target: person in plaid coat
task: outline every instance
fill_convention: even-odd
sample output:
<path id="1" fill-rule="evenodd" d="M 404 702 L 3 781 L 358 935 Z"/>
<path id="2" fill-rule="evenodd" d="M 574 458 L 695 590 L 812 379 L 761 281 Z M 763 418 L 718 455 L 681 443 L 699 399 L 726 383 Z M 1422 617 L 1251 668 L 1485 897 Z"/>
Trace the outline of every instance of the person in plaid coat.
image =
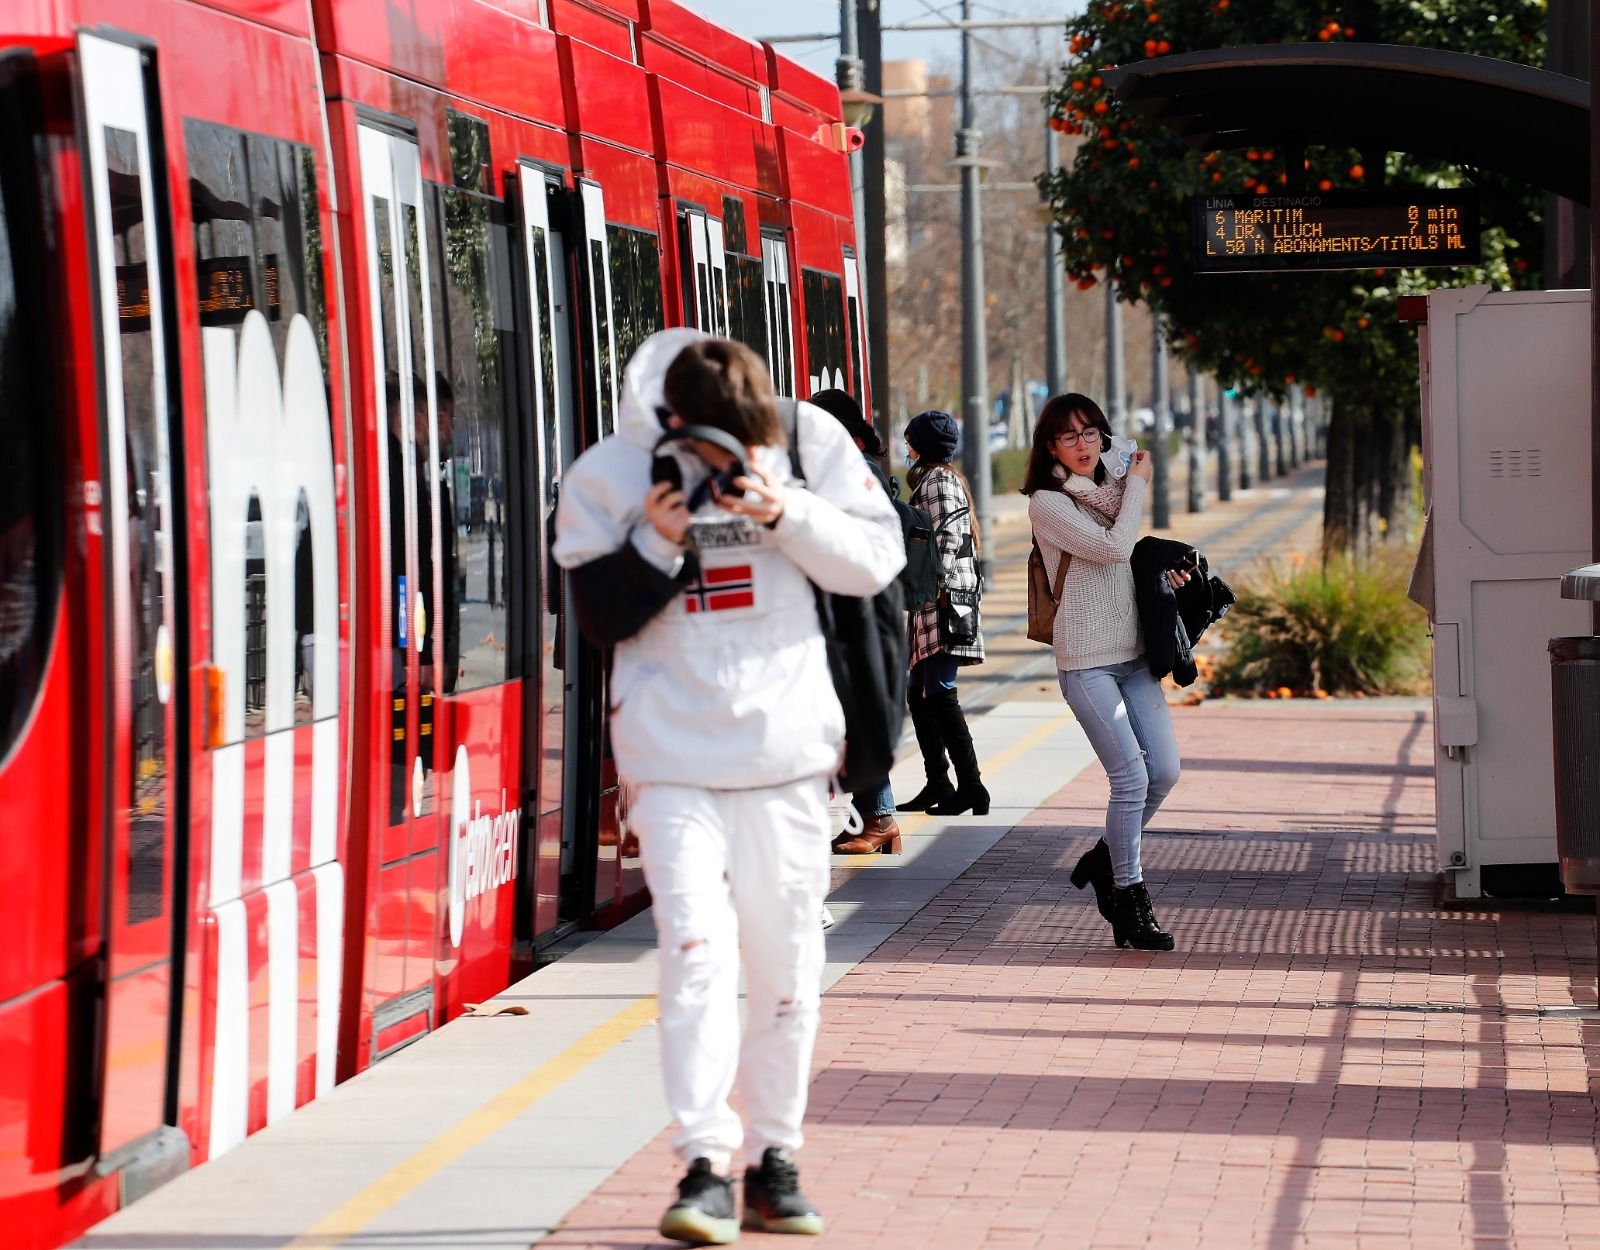
<path id="1" fill-rule="evenodd" d="M 988 814 L 990 798 L 982 780 L 972 739 L 959 701 L 957 678 L 960 667 L 983 662 L 985 654 L 980 625 L 968 641 L 950 642 L 941 626 L 941 614 L 953 610 L 944 592 L 937 600 L 912 610 L 909 615 L 910 645 L 909 706 L 928 781 L 920 792 L 897 809 L 903 811 L 926 811 L 933 815 Z M 961 442 L 958 423 L 948 413 L 929 411 L 917 415 L 906 427 L 905 438 L 908 447 L 910 503 L 927 511 L 936 529 L 952 514 L 967 510 L 938 533 L 938 556 L 946 572 L 943 591 L 982 592 L 978 561 L 982 543 L 967 481 L 952 463 Z M 956 783 L 951 785 L 946 758 L 955 771 Z"/>

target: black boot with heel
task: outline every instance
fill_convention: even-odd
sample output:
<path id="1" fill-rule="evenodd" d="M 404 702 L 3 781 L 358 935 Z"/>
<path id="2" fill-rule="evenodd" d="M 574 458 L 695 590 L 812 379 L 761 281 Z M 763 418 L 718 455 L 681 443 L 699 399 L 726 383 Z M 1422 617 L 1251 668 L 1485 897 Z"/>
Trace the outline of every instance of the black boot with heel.
<path id="1" fill-rule="evenodd" d="M 1115 923 L 1112 896 L 1114 889 L 1114 872 L 1108 845 L 1103 838 L 1080 858 L 1070 877 L 1071 884 L 1080 890 L 1093 885 L 1098 911 L 1108 923 Z"/>
<path id="2" fill-rule="evenodd" d="M 923 760 L 926 778 L 925 786 L 913 797 L 897 804 L 897 812 L 926 812 L 934 805 L 949 799 L 955 792 L 949 778 L 944 742 L 934 710 L 929 700 L 913 692 L 908 703 L 915 734 Z"/>
<path id="3" fill-rule="evenodd" d="M 929 700 L 935 715 L 938 729 L 956 774 L 957 786 L 952 796 L 926 809 L 930 815 L 943 816 L 959 815 L 970 811 L 975 815 L 987 815 L 990 808 L 990 796 L 982 781 L 974 745 L 955 689 L 949 689 Z"/>
<path id="4" fill-rule="evenodd" d="M 1147 889 L 1141 881 L 1126 887 L 1113 889 L 1111 898 L 1113 935 L 1118 948 L 1130 946 L 1138 950 L 1169 951 L 1174 948 L 1174 940 L 1171 934 L 1161 929 L 1154 916 Z"/>

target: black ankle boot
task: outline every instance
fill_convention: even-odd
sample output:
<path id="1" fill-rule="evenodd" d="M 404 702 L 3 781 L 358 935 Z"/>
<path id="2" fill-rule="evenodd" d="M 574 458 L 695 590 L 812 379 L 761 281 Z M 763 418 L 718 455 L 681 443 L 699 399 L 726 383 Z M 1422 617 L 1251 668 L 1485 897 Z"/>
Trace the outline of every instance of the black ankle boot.
<path id="1" fill-rule="evenodd" d="M 928 698 L 913 695 L 909 700 L 909 708 L 917 741 L 923 760 L 927 782 L 913 798 L 897 804 L 897 812 L 925 812 L 931 807 L 948 799 L 955 792 L 949 777 L 943 738 L 935 712 Z"/>
<path id="2" fill-rule="evenodd" d="M 975 815 L 987 815 L 990 807 L 990 796 L 982 781 L 973 742 L 960 705 L 957 690 L 951 689 L 930 700 L 937 716 L 938 728 L 955 770 L 957 781 L 956 791 L 949 798 L 926 809 L 930 815 L 946 816 L 962 814 L 970 810 Z"/>
<path id="3" fill-rule="evenodd" d="M 956 792 L 947 777 L 929 779 L 922 789 L 910 799 L 897 804 L 897 812 L 926 812 L 933 806 L 946 800 Z"/>
<path id="4" fill-rule="evenodd" d="M 1080 890 L 1089 885 L 1093 886 L 1099 913 L 1109 923 L 1114 923 L 1114 912 L 1112 902 L 1112 894 L 1115 887 L 1112 861 L 1107 843 L 1102 838 L 1080 858 L 1070 877 L 1072 885 Z"/>
<path id="5" fill-rule="evenodd" d="M 1134 949 L 1168 951 L 1174 949 L 1174 940 L 1171 934 L 1161 929 L 1154 916 L 1146 886 L 1141 881 L 1124 888 L 1113 888 L 1111 902 L 1113 914 L 1111 918 L 1115 943 L 1120 948 L 1132 945 Z"/>

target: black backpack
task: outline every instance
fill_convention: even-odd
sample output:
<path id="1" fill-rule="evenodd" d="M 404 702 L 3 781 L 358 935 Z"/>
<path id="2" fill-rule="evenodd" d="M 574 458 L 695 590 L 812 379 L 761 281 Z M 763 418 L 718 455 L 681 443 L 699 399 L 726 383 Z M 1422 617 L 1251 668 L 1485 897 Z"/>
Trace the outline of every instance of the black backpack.
<path id="1" fill-rule="evenodd" d="M 904 501 L 895 496 L 893 503 L 900 518 L 907 557 L 906 564 L 899 577 L 907 609 L 913 610 L 937 600 L 948 573 L 940 558 L 937 543 L 938 536 L 954 522 L 970 512 L 970 508 L 955 509 L 935 526 L 929 511 Z M 971 541 L 970 534 L 959 555 L 970 553 Z"/>
<path id="2" fill-rule="evenodd" d="M 874 596 L 858 598 L 825 592 L 814 587 L 817 609 L 835 690 L 844 712 L 846 731 L 844 759 L 839 780 L 846 793 L 859 793 L 880 785 L 888 777 L 901 736 L 906 704 L 908 645 L 903 591 L 898 579 Z M 793 401 L 778 401 L 788 439 L 791 470 L 796 478 L 804 480 L 799 448 L 798 405 Z"/>

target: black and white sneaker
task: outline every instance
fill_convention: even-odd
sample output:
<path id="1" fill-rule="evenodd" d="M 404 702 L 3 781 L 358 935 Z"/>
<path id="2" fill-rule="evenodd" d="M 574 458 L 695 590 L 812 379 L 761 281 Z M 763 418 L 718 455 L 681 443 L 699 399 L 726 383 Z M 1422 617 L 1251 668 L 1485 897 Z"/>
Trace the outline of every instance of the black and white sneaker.
<path id="1" fill-rule="evenodd" d="M 744 1203 L 743 1226 L 747 1229 L 776 1233 L 819 1235 L 824 1231 L 823 1219 L 814 1206 L 799 1192 L 797 1167 L 785 1149 L 769 1146 L 763 1153 L 761 1167 L 746 1169 L 744 1177 Z"/>
<path id="2" fill-rule="evenodd" d="M 678 1198 L 665 1212 L 659 1224 L 659 1231 L 665 1237 L 695 1245 L 722 1245 L 737 1241 L 740 1228 L 736 1219 L 732 1179 L 716 1175 L 709 1160 L 700 1156 L 694 1160 L 678 1186 Z"/>

